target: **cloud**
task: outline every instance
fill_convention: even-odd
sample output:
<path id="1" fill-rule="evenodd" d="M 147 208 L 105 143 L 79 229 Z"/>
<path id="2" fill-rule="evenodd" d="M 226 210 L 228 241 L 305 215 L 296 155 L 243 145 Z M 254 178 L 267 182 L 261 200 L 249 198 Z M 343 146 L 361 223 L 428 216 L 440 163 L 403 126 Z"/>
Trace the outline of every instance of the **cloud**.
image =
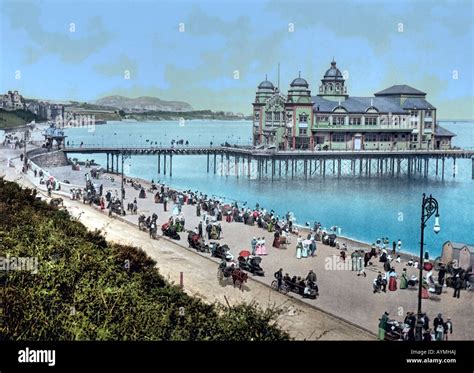
<path id="1" fill-rule="evenodd" d="M 127 55 L 122 55 L 115 61 L 110 63 L 98 64 L 94 65 L 94 70 L 100 74 L 111 77 L 124 76 L 125 71 L 128 71 L 130 75 L 130 78 L 135 78 L 138 74 L 138 69 L 136 61 L 131 59 Z"/>
<path id="2" fill-rule="evenodd" d="M 40 19 L 45 16 L 41 12 L 39 6 L 30 2 L 9 2 L 4 5 L 4 14 L 8 18 L 13 29 L 23 30 L 31 41 L 31 44 L 24 47 L 25 59 L 25 63 L 34 63 L 39 59 L 41 55 L 48 54 L 58 55 L 64 63 L 76 63 L 81 62 L 91 55 L 104 47 L 112 38 L 112 34 L 105 29 L 101 17 L 94 17 L 89 20 L 88 24 L 85 28 L 85 36 L 78 38 L 66 28 L 63 32 L 46 31 L 41 24 Z"/>

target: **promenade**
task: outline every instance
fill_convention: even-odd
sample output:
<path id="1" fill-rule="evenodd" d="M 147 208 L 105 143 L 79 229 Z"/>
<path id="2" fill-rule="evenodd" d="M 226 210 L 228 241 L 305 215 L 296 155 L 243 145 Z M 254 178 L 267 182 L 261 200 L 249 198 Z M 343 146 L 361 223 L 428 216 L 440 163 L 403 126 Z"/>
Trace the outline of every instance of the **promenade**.
<path id="1" fill-rule="evenodd" d="M 91 229 L 102 229 L 109 239 L 142 247 L 156 261 L 161 272 L 177 283 L 181 271 L 184 275 L 185 290 L 206 300 L 235 303 L 242 300 L 255 301 L 262 305 L 278 304 L 284 312 L 279 322 L 291 332 L 293 337 L 300 339 L 371 339 L 375 337 L 362 329 L 376 333 L 379 317 L 387 310 L 392 318 L 402 322 L 407 311 L 417 312 L 417 288 L 373 294 L 372 283 L 378 271 L 384 271 L 377 258 L 372 261 L 374 265 L 366 268 L 367 278 L 362 277 L 349 270 L 340 270 L 333 266 L 338 263 L 339 251 L 318 242 L 317 257 L 297 259 L 295 251 L 297 237 L 293 236 L 287 249 L 272 248 L 273 234 L 254 226 L 222 222 L 223 236 L 219 242 L 228 244 L 235 257 L 241 249 L 249 249 L 252 237 L 265 237 L 268 255 L 263 257 L 262 266 L 266 273 L 265 277 L 253 277 L 244 288 L 244 292 L 234 289 L 230 281 L 224 286 L 219 285 L 216 278 L 217 262 L 207 254 L 200 254 L 187 247 L 187 234 L 182 232 L 180 241 L 172 242 L 161 237 L 157 240 L 150 239 L 147 234 L 137 229 L 138 215 L 128 215 L 123 218 L 128 224 L 107 216 L 107 211 L 103 212 L 78 202 L 65 199 L 65 205 L 74 216 L 81 214 L 81 220 Z M 454 331 L 450 339 L 465 340 L 474 340 L 472 309 L 473 292 L 462 291 L 460 300 L 452 297 L 453 289 L 445 288 L 440 296 L 432 295 L 430 299 L 423 301 L 423 311 L 427 312 L 431 322 L 441 312 L 444 318 L 450 317 L 454 326 Z M 303 299 L 297 295 L 292 299 L 272 291 L 268 286 L 273 279 L 273 273 L 280 268 L 291 275 L 305 276 L 311 268 L 317 273 L 320 295 L 317 300 Z M 139 199 L 136 189 L 126 186 L 125 205 L 137 197 L 139 214 L 150 215 L 157 212 L 159 226 L 171 217 L 172 203 L 168 208 L 168 212 L 163 212 L 163 204 L 155 204 L 152 195 L 147 193 L 147 199 Z M 72 184 L 83 185 L 85 169 L 74 173 L 69 166 L 48 170 L 60 180 L 67 178 Z M 198 223 L 195 206 L 184 205 L 182 211 L 186 219 L 186 229 L 193 229 Z M 120 178 L 114 175 L 114 182 L 106 177 L 94 182 L 104 185 L 104 192 L 110 189 L 120 189 Z M 406 259 L 400 263 L 392 262 L 398 274 L 406 267 L 410 276 L 417 273 L 416 269 L 406 266 Z M 19 160 L 16 160 L 15 167 L 6 170 L 9 179 L 19 179 Z M 23 177 L 21 182 L 38 186 L 38 180 L 30 172 L 27 178 Z M 367 247 L 347 240 L 349 249 L 348 258 L 352 250 Z M 273 206 L 264 206 L 269 210 Z M 3 161 L 0 166 L 5 169 Z"/>

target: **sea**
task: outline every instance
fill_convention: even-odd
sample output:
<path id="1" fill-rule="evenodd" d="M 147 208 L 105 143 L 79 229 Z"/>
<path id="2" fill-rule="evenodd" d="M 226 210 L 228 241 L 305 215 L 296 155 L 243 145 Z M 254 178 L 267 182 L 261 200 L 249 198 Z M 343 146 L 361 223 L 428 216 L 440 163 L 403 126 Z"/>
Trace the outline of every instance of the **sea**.
<path id="1" fill-rule="evenodd" d="M 358 177 L 313 177 L 309 179 L 288 179 L 274 180 L 227 176 L 207 172 L 207 156 L 173 156 L 173 176 L 158 174 L 156 155 L 150 156 L 133 156 L 125 161 L 124 171 L 127 175 L 163 183 L 182 190 L 197 190 L 214 197 L 252 207 L 257 204 L 282 216 L 291 211 L 300 225 L 317 221 L 327 228 L 336 226 L 340 235 L 370 244 L 379 238 L 388 238 L 390 242 L 402 240 L 402 251 L 415 254 L 419 253 L 422 194 L 432 195 L 439 202 L 439 209 L 441 230 L 438 234 L 433 233 L 434 216 L 428 221 L 425 231 L 425 249 L 433 259 L 440 255 L 443 243 L 450 241 L 474 244 L 474 181 L 471 175 L 471 159 L 457 159 L 456 178 L 452 177 L 453 166 L 448 161 L 444 180 L 439 177 L 422 178 Z M 172 140 L 186 140 L 192 146 L 227 143 L 247 146 L 251 143 L 252 123 L 248 121 L 181 120 L 177 121 L 111 122 L 93 127 L 66 129 L 68 143 L 77 145 L 83 142 L 85 146 L 122 146 L 131 147 L 170 146 Z M 474 145 L 474 121 L 439 122 L 445 128 L 455 133 L 453 145 L 473 149 Z M 75 155 L 80 160 L 92 159 L 105 166 L 105 155 Z"/>

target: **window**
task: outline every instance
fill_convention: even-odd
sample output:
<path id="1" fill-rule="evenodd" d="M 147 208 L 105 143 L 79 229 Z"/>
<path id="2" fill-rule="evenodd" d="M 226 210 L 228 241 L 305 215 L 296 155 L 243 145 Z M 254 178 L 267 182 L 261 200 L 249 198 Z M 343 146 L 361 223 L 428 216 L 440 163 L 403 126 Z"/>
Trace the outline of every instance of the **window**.
<path id="1" fill-rule="evenodd" d="M 352 125 L 361 125 L 361 117 L 350 117 L 349 120 L 349 124 Z"/>
<path id="2" fill-rule="evenodd" d="M 327 116 L 317 116 L 317 121 L 320 122 L 329 122 L 329 117 Z"/>
<path id="3" fill-rule="evenodd" d="M 377 125 L 377 117 L 366 117 L 365 120 L 365 124 L 368 125 Z"/>
<path id="4" fill-rule="evenodd" d="M 287 134 L 288 136 L 292 136 L 292 128 L 287 128 Z"/>
<path id="5" fill-rule="evenodd" d="M 411 116 L 416 118 L 417 116 L 418 118 L 418 111 L 414 110 L 411 110 L 410 113 Z"/>
<path id="6" fill-rule="evenodd" d="M 431 110 L 425 110 L 425 117 L 430 118 L 432 117 L 432 113 Z"/>
<path id="7" fill-rule="evenodd" d="M 299 131 L 299 135 L 306 135 L 307 133 L 307 129 L 305 128 L 300 128 Z"/>
<path id="8" fill-rule="evenodd" d="M 308 115 L 305 113 L 301 114 L 299 117 L 299 121 L 305 123 L 307 123 Z"/>
<path id="9" fill-rule="evenodd" d="M 332 137 L 332 142 L 345 142 L 345 135 L 343 134 L 333 134 Z"/>
<path id="10" fill-rule="evenodd" d="M 257 110 L 254 114 L 255 120 L 259 120 L 260 116 L 260 112 L 258 111 Z"/>
<path id="11" fill-rule="evenodd" d="M 430 122 L 425 122 L 424 124 L 426 129 L 431 129 L 432 127 L 432 122 L 428 121 Z"/>
<path id="12" fill-rule="evenodd" d="M 412 134 L 411 137 L 411 141 L 415 142 L 418 141 L 418 135 L 416 134 Z"/>
<path id="13" fill-rule="evenodd" d="M 274 112 L 274 121 L 280 121 L 280 112 Z"/>
<path id="14" fill-rule="evenodd" d="M 368 142 L 376 142 L 377 140 L 377 135 L 375 134 L 366 134 L 364 138 L 365 141 Z"/>
<path id="15" fill-rule="evenodd" d="M 343 116 L 334 116 L 333 119 L 333 125 L 344 125 L 345 121 L 345 117 Z"/>
<path id="16" fill-rule="evenodd" d="M 383 142 L 387 142 L 391 141 L 390 135 L 388 134 L 382 133 L 384 134 L 380 134 L 379 141 Z"/>

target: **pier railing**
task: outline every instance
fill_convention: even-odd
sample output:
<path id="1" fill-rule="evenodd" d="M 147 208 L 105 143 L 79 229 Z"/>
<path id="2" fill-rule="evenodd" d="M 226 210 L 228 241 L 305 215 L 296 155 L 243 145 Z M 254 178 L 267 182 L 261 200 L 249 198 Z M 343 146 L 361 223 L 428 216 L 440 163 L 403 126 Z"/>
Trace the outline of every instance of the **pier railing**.
<path id="1" fill-rule="evenodd" d="M 341 176 L 345 175 L 358 176 L 389 175 L 393 177 L 405 175 L 409 177 L 434 175 L 443 178 L 446 171 L 456 177 L 459 167 L 456 163 L 457 158 L 472 159 L 472 175 L 474 179 L 474 149 L 421 150 L 423 149 L 391 150 L 292 150 L 284 151 L 273 149 L 262 149 L 234 146 L 181 146 L 161 147 L 149 146 L 133 147 L 129 146 L 119 147 L 105 147 L 92 144 L 64 148 L 65 153 L 102 154 L 107 154 L 106 170 L 119 173 L 119 155 L 137 155 L 158 156 L 158 174 L 162 169 L 165 176 L 168 168 L 170 177 L 173 171 L 172 166 L 174 156 L 181 155 L 207 155 L 207 172 L 219 173 L 223 175 L 247 176 L 251 178 L 271 177 L 271 179 L 289 176 L 309 178 L 316 175 L 324 177 L 330 174 Z"/>

